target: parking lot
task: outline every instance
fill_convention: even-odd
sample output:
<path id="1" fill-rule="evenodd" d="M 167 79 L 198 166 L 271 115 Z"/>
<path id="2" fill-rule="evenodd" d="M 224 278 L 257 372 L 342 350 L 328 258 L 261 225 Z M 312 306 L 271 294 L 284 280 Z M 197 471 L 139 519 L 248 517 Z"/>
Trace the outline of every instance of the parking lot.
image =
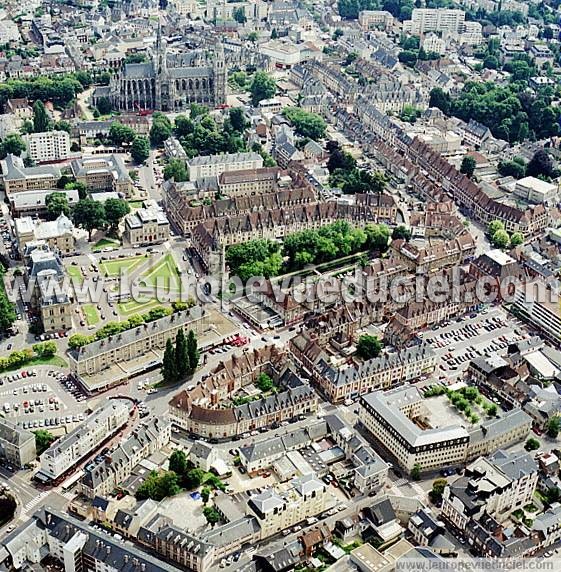
<path id="1" fill-rule="evenodd" d="M 26 429 L 51 428 L 61 427 L 78 423 L 84 419 L 84 413 L 87 407 L 86 398 L 74 384 L 67 380 L 67 376 L 62 370 L 47 366 L 39 366 L 28 369 L 23 369 L 17 372 L 0 375 L 0 407 L 3 415 L 7 418 Z"/>
<path id="2" fill-rule="evenodd" d="M 472 314 L 450 322 L 435 330 L 423 333 L 423 339 L 431 344 L 439 359 L 438 377 L 442 379 L 447 378 L 453 381 L 461 376 L 468 366 L 470 361 L 480 356 L 489 356 L 497 353 L 503 355 L 510 343 L 526 338 L 527 334 L 501 309 L 494 308 L 478 314 Z"/>

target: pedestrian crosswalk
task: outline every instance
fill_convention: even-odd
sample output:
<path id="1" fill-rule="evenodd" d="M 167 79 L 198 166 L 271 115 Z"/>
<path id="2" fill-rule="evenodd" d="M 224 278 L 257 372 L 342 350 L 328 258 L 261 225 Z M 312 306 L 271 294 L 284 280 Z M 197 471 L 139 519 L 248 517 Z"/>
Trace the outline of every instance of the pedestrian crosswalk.
<path id="1" fill-rule="evenodd" d="M 40 504 L 45 497 L 49 494 L 49 491 L 44 491 L 26 503 L 22 508 L 22 513 L 29 514 L 36 506 Z"/>

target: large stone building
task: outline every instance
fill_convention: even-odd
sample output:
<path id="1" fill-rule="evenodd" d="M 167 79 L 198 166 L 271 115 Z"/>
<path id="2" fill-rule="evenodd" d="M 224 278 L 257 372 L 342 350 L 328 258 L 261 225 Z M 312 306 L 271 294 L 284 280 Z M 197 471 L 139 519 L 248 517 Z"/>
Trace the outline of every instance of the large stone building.
<path id="1" fill-rule="evenodd" d="M 19 427 L 7 419 L 0 417 L 0 457 L 19 468 L 35 461 L 36 455 L 36 451 L 35 436 L 31 432 Z"/>
<path id="2" fill-rule="evenodd" d="M 168 52 L 167 44 L 159 31 L 154 51 L 149 53 L 148 61 L 144 63 L 125 63 L 113 78 L 108 88 L 99 88 L 94 95 L 94 103 L 102 97 L 108 97 L 115 108 L 121 111 L 132 111 L 143 109 L 170 112 L 184 110 L 194 103 L 215 107 L 226 103 L 226 74 L 224 54 L 220 46 L 212 58 L 209 54 L 198 51 L 179 53 Z"/>

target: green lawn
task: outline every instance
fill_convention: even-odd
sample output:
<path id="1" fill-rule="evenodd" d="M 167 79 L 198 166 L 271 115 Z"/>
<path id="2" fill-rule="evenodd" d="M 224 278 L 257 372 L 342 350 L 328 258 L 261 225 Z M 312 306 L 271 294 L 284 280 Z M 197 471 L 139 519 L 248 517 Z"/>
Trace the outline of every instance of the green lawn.
<path id="1" fill-rule="evenodd" d="M 99 266 L 106 276 L 113 277 L 117 277 L 120 275 L 121 269 L 126 269 L 130 273 L 135 268 L 146 261 L 147 256 L 136 256 L 138 257 L 121 258 L 113 260 L 100 262 Z"/>
<path id="2" fill-rule="evenodd" d="M 92 247 L 92 252 L 98 252 L 107 247 L 117 248 L 121 246 L 121 242 L 117 240 L 108 238 L 102 238 L 96 243 Z"/>
<path id="3" fill-rule="evenodd" d="M 63 368 L 68 366 L 68 363 L 62 358 L 56 355 L 48 358 L 43 358 L 37 357 L 32 359 L 28 362 L 24 364 L 2 370 L 2 372 L 9 372 L 29 368 L 34 366 L 43 365 L 50 365 L 55 367 L 59 367 Z"/>
<path id="4" fill-rule="evenodd" d="M 68 276 L 77 283 L 81 284 L 83 281 L 83 276 L 78 266 L 71 265 L 66 268 L 66 269 Z"/>
<path id="5" fill-rule="evenodd" d="M 88 304 L 81 307 L 84 314 L 87 324 L 90 326 L 96 325 L 100 320 L 98 312 L 96 308 L 93 304 Z"/>
<path id="6" fill-rule="evenodd" d="M 152 268 L 150 270 L 143 274 L 142 278 L 145 282 L 147 286 L 156 287 L 159 280 L 166 289 L 179 289 L 180 282 L 179 279 L 179 272 L 171 254 L 168 254 Z"/>
<path id="7" fill-rule="evenodd" d="M 131 300 L 117 304 L 117 308 L 120 314 L 127 317 L 133 314 L 140 313 L 145 313 L 153 308 L 159 306 L 163 305 L 155 299 L 151 299 L 144 303 Z"/>
<path id="8" fill-rule="evenodd" d="M 128 201 L 128 203 L 131 209 L 137 209 L 142 208 L 143 204 L 143 201 Z"/>

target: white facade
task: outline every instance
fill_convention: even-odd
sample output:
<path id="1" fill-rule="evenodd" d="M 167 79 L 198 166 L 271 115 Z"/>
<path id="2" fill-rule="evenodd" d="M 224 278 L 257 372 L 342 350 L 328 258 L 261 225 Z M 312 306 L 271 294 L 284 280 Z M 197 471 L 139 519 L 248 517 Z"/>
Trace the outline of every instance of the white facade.
<path id="1" fill-rule="evenodd" d="M 252 152 L 248 153 L 225 154 L 196 157 L 188 161 L 187 165 L 189 169 L 189 181 L 195 181 L 202 178 L 217 176 L 224 172 L 254 169 L 258 169 L 263 167 L 263 158 L 257 153 Z"/>
<path id="2" fill-rule="evenodd" d="M 52 480 L 57 479 L 80 460 L 113 434 L 127 422 L 129 415 L 129 408 L 123 401 L 110 400 L 103 407 L 91 415 L 68 435 L 58 440 L 40 456 L 41 474 Z"/>
<path id="3" fill-rule="evenodd" d="M 429 33 L 422 41 L 422 47 L 427 53 L 431 52 L 436 53 L 440 55 L 444 54 L 446 50 L 446 44 L 444 40 L 437 35 L 433 33 Z"/>
<path id="4" fill-rule="evenodd" d="M 441 8 L 436 9 L 422 8 L 415 8 L 412 13 L 412 19 L 404 22 L 403 28 L 404 32 L 416 35 L 422 34 L 428 32 L 458 32 L 462 31 L 465 18 L 465 12 L 461 10 Z"/>
<path id="5" fill-rule="evenodd" d="M 25 144 L 26 142 L 28 156 L 36 162 L 42 162 L 64 160 L 68 158 L 70 154 L 70 135 L 65 131 L 50 131 L 48 132 L 31 133 L 24 136 Z"/>

